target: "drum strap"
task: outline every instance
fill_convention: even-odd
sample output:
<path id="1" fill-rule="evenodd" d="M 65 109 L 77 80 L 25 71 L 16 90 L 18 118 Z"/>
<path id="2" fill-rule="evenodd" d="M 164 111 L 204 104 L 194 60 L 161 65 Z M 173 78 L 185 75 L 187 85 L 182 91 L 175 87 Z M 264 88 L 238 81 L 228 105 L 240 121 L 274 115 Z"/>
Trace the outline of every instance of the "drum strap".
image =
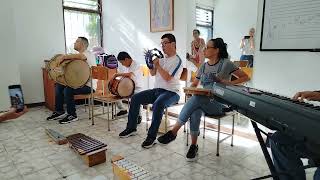
<path id="1" fill-rule="evenodd" d="M 182 62 L 181 58 L 177 55 L 176 55 L 179 60 L 179 62 L 177 66 L 174 70 L 171 76 L 173 77 L 173 75 L 174 77 L 180 67 L 182 63 Z"/>

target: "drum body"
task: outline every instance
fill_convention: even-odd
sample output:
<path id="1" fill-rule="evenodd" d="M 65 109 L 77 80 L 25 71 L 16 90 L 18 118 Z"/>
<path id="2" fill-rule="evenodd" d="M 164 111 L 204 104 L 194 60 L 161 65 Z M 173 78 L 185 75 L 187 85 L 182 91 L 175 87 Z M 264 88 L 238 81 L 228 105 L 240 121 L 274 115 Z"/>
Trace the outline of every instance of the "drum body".
<path id="1" fill-rule="evenodd" d="M 59 57 L 63 55 L 59 54 L 53 57 L 49 62 L 46 67 L 49 77 L 57 83 L 76 89 L 81 87 L 85 85 L 89 79 L 90 77 L 90 68 L 87 62 L 80 60 L 65 60 L 65 61 L 61 63 L 61 59 Z"/>
<path id="2" fill-rule="evenodd" d="M 123 76 L 119 76 L 110 80 L 109 84 L 108 85 L 109 91 L 114 95 L 125 98 L 128 97 L 132 96 L 134 93 L 135 88 L 135 84 L 133 80 L 131 78 Z"/>

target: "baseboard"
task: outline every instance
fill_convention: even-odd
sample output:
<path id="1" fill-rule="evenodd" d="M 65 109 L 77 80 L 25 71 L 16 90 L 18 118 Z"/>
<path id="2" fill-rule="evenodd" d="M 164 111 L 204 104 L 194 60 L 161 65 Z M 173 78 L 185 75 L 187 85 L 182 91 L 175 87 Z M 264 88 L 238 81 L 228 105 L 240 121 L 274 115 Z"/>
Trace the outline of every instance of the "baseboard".
<path id="1" fill-rule="evenodd" d="M 34 103 L 26 104 L 27 107 L 30 108 L 44 106 L 45 104 L 45 102 L 41 102 L 37 103 Z"/>

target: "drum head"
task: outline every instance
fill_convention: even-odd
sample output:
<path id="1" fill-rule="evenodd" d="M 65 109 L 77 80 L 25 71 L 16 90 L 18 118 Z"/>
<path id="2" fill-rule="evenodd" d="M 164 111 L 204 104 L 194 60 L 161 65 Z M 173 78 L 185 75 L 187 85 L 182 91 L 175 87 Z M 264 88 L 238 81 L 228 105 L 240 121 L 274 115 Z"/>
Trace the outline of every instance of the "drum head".
<path id="1" fill-rule="evenodd" d="M 89 79 L 90 75 L 90 68 L 88 64 L 84 61 L 80 60 L 73 60 L 65 66 L 64 70 L 64 74 L 65 80 L 68 86 L 75 89 L 78 88 L 79 88 L 86 84 L 86 83 Z"/>
<path id="2" fill-rule="evenodd" d="M 134 81 L 131 79 L 126 77 L 124 78 L 119 82 L 118 89 L 117 88 L 118 92 L 118 95 L 121 97 L 128 97 L 132 95 L 133 95 L 135 87 Z"/>
<path id="3" fill-rule="evenodd" d="M 60 60 L 59 62 L 57 58 L 63 54 L 58 54 L 56 55 L 52 58 L 51 59 L 48 63 L 46 67 L 46 69 L 50 78 L 55 81 L 57 81 L 57 78 L 62 75 L 63 75 L 63 70 L 61 65 L 60 64 Z"/>

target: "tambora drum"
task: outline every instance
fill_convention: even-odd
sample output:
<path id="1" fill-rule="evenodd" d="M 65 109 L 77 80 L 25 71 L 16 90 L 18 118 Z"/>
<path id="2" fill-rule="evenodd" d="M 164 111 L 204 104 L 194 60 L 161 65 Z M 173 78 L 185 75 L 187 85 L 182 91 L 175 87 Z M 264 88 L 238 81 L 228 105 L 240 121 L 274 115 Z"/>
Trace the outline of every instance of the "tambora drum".
<path id="1" fill-rule="evenodd" d="M 65 61 L 61 63 L 61 59 L 58 57 L 62 56 L 62 54 L 58 54 L 53 57 L 48 63 L 46 67 L 49 77 L 53 80 L 58 83 L 75 89 L 83 86 L 86 84 L 90 77 L 90 68 L 87 62 L 86 62 L 82 60 L 65 60 Z"/>
<path id="2" fill-rule="evenodd" d="M 135 85 L 134 81 L 130 78 L 125 76 L 118 76 L 112 79 L 111 79 L 108 85 L 109 91 L 114 95 L 125 98 L 133 95 L 135 89 Z"/>

